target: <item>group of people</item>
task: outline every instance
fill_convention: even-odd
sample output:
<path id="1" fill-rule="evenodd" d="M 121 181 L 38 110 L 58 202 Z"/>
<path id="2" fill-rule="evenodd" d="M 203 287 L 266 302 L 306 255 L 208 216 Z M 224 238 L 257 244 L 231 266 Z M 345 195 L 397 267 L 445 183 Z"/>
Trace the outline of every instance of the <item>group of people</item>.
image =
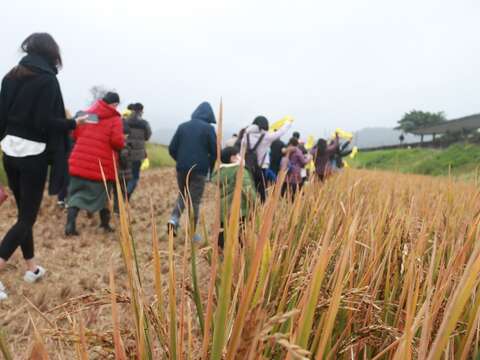
<path id="1" fill-rule="evenodd" d="M 267 200 L 269 186 L 282 178 L 280 173 L 285 172 L 285 179 L 282 185 L 282 196 L 290 195 L 293 199 L 310 176 L 307 165 L 312 163 L 315 175 L 321 183 L 329 176 L 343 167 L 343 158 L 352 152 L 348 148 L 350 141 L 342 143 L 338 134 L 329 142 L 324 139 L 319 139 L 316 145 L 308 150 L 300 139 L 300 133 L 295 132 L 286 145 L 281 139 L 292 127 L 293 119 L 289 119 L 278 129 L 271 131 L 268 119 L 263 116 L 256 117 L 251 124 L 226 141 L 222 150 L 218 174 L 214 169 L 217 158 L 216 146 L 217 142 L 216 133 L 211 125 L 216 123 L 214 113 L 209 103 L 202 103 L 193 113 L 190 121 L 184 123 L 179 126 L 169 146 L 169 151 L 177 165 L 177 181 L 179 189 L 179 195 L 168 223 L 168 230 L 176 234 L 180 225 L 180 217 L 185 208 L 185 201 L 189 204 L 193 212 L 193 241 L 200 241 L 201 237 L 195 230 L 198 222 L 200 205 L 207 178 L 219 179 L 221 199 L 221 228 L 228 218 L 238 171 L 243 163 L 245 169 L 242 182 L 242 192 L 240 210 L 240 216 L 242 223 L 249 217 L 249 210 L 257 198 L 263 203 Z M 224 246 L 224 234 L 221 230 L 218 241 L 220 247 Z"/>
<path id="2" fill-rule="evenodd" d="M 49 195 L 59 195 L 59 200 L 67 209 L 65 236 L 78 236 L 76 221 L 80 210 L 100 214 L 100 227 L 109 233 L 113 230 L 110 224 L 111 210 L 117 210 L 119 196 L 130 199 L 139 181 L 141 165 L 146 157 L 146 144 L 152 133 L 148 122 L 143 119 L 143 104 L 130 104 L 122 116 L 119 111 L 120 97 L 117 92 L 108 92 L 89 107 L 72 117 L 65 109 L 57 75 L 62 63 L 59 46 L 50 34 L 34 33 L 22 42 L 21 48 L 25 55 L 15 67 L 3 78 L 0 93 L 0 145 L 3 155 L 3 166 L 18 209 L 17 221 L 7 232 L 0 243 L 0 271 L 4 268 L 17 248 L 21 249 L 26 266 L 24 280 L 32 284 L 42 278 L 47 271 L 35 261 L 33 230 L 41 204 L 47 179 Z M 313 149 L 306 149 L 296 132 L 286 145 L 280 140 L 292 128 L 293 118 L 274 131 L 270 131 L 269 120 L 263 116 L 256 117 L 250 125 L 240 131 L 238 135 L 227 141 L 221 152 L 221 158 L 217 159 L 217 136 L 213 126 L 216 122 L 214 111 L 208 102 L 203 102 L 196 109 L 189 120 L 179 126 L 169 145 L 169 153 L 176 162 L 177 181 L 179 194 L 167 225 L 168 231 L 176 235 L 180 226 L 181 216 L 187 206 L 193 213 L 190 236 L 194 242 L 202 241 L 197 229 L 202 198 L 208 178 L 218 179 L 221 187 L 221 224 L 227 219 L 234 192 L 237 173 L 244 164 L 240 218 L 245 222 L 257 197 L 262 204 L 267 199 L 269 186 L 280 178 L 281 170 L 287 174 L 282 193 L 296 195 L 308 177 L 307 165 L 313 161 L 315 174 L 321 182 L 342 164 L 341 158 L 347 154 L 346 145 L 341 145 L 337 135 L 330 143 L 321 138 Z M 5 288 L 0 281 L 0 300 L 8 298 Z M 225 240 L 221 231 L 218 241 L 219 246 L 223 247 Z M 216 160 L 220 161 L 219 171 L 215 173 Z M 117 180 L 121 190 L 116 192 Z M 109 198 L 115 199 L 112 207 Z"/>
<path id="3" fill-rule="evenodd" d="M 143 105 L 139 103 L 129 105 L 129 111 L 123 118 L 117 109 L 120 103 L 120 95 L 114 92 L 108 92 L 100 99 L 95 100 L 91 107 L 71 117 L 65 108 L 57 75 L 62 66 L 60 48 L 52 36 L 46 33 L 33 33 L 22 42 L 21 49 L 25 55 L 2 79 L 0 94 L 0 146 L 9 188 L 13 194 L 18 211 L 16 223 L 8 230 L 0 243 L 0 271 L 4 268 L 17 248 L 21 249 L 26 266 L 25 282 L 33 283 L 42 278 L 47 271 L 35 261 L 33 230 L 41 204 L 47 179 L 49 195 L 59 195 L 59 202 L 67 207 L 66 236 L 78 235 L 76 219 L 80 209 L 90 213 L 99 212 L 101 228 L 108 232 L 112 231 L 110 224 L 111 213 L 107 198 L 112 195 L 114 199 L 120 196 L 131 197 L 139 181 L 141 163 L 147 156 L 145 146 L 151 135 L 151 130 L 147 121 L 143 119 Z M 4 285 L 0 281 L 0 300 L 7 299 L 7 294 Z M 121 195 L 113 190 L 117 179 L 121 185 Z"/>
<path id="4" fill-rule="evenodd" d="M 114 232 L 110 225 L 111 212 L 109 206 L 108 198 L 111 194 L 115 200 L 114 211 L 118 211 L 118 197 L 122 196 L 129 200 L 137 186 L 140 176 L 141 164 L 147 156 L 146 149 L 146 143 L 150 138 L 152 133 L 149 123 L 142 118 L 144 106 L 140 103 L 130 104 L 122 117 L 117 110 L 120 103 L 120 96 L 114 92 L 108 92 L 100 99 L 96 100 L 90 108 L 85 111 L 87 117 L 84 124 L 75 128 L 70 135 L 74 145 L 68 160 L 68 197 L 66 202 L 67 212 L 67 221 L 65 229 L 65 236 L 75 236 L 79 235 L 76 225 L 76 220 L 80 210 L 85 210 L 91 214 L 99 212 L 100 218 L 100 227 L 107 232 Z M 116 191 L 116 181 L 117 177 L 119 182 L 121 191 Z"/>

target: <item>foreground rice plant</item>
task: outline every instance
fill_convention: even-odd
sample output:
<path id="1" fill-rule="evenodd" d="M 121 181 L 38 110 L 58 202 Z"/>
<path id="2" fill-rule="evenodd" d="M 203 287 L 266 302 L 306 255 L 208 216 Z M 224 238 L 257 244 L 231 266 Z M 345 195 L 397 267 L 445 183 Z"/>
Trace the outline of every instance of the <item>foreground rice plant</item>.
<path id="1" fill-rule="evenodd" d="M 101 352 L 101 358 L 176 359 L 350 359 L 354 358 L 383 359 L 466 359 L 479 357 L 480 333 L 480 297 L 478 293 L 480 266 L 479 226 L 480 216 L 479 193 L 474 185 L 442 179 L 352 170 L 331 178 L 325 185 L 311 181 L 293 202 L 280 197 L 280 187 L 273 187 L 266 205 L 256 204 L 252 218 L 240 227 L 239 211 L 241 189 L 237 186 L 229 219 L 224 219 L 226 244 L 224 251 L 220 254 L 216 242 L 220 226 L 219 190 L 217 186 L 215 210 L 207 214 L 214 226 L 203 226 L 207 245 L 199 249 L 187 241 L 193 232 L 187 215 L 184 228 L 187 236 L 176 244 L 173 235 L 169 234 L 167 251 L 161 254 L 158 231 L 152 205 L 151 238 L 153 281 L 144 282 L 146 263 L 141 263 L 137 254 L 140 246 L 131 230 L 128 203 L 119 201 L 120 216 L 116 225 L 128 292 L 120 292 L 117 271 L 105 260 L 105 272 L 109 274 L 109 294 L 75 299 L 62 309 L 71 326 L 67 329 L 43 316 L 50 328 L 35 330 L 34 349 L 42 348 L 42 358 L 46 358 L 42 340 L 53 338 L 61 348 L 70 346 L 80 360 Z M 84 311 L 95 306 L 111 306 L 111 331 L 97 334 L 83 321 Z M 0 333 L 0 349 L 6 358 L 10 356 L 7 343 Z M 240 170 L 237 180 L 238 185 L 243 175 Z"/>
<path id="2" fill-rule="evenodd" d="M 227 246 L 221 257 L 217 256 L 215 243 L 218 227 L 209 235 L 212 248 L 192 249 L 189 245 L 175 253 L 173 236 L 169 236 L 168 261 L 164 264 L 158 254 L 158 239 L 154 218 L 152 228 L 154 284 L 143 284 L 141 270 L 144 264 L 139 264 L 135 255 L 137 245 L 129 229 L 128 209 L 125 203 L 120 205 L 119 238 L 128 279 L 129 294 L 116 294 L 114 271 L 110 271 L 112 318 L 112 329 L 102 346 L 113 358 L 238 359 L 297 359 L 352 358 L 401 359 L 410 358 L 433 359 L 467 359 L 478 357 L 480 341 L 479 333 L 480 299 L 477 292 L 480 269 L 479 221 L 479 194 L 473 185 L 446 180 L 372 172 L 351 171 L 333 178 L 324 185 L 311 182 L 293 203 L 280 198 L 279 189 L 274 187 L 266 204 L 256 207 L 254 216 L 243 229 L 239 225 L 238 215 L 240 192 L 238 187 L 226 232 Z M 81 320 L 75 322 L 74 332 L 78 358 L 87 358 L 91 333 L 83 324 Z M 199 255 L 209 258 L 208 278 L 199 278 L 196 269 L 200 262 Z M 162 282 L 160 271 L 161 265 L 168 265 L 168 281 Z M 120 328 L 121 317 L 131 320 L 132 330 Z M 156 296 L 154 303 L 147 302 L 148 294 Z M 191 261 L 193 267 L 186 266 L 185 261 Z M 127 349 L 126 342 L 135 344 Z"/>

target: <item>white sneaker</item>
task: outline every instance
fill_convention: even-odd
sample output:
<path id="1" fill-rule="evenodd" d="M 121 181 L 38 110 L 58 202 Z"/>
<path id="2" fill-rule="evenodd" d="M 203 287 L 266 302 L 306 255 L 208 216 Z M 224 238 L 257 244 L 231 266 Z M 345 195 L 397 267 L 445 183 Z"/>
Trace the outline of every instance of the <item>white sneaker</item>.
<path id="1" fill-rule="evenodd" d="M 0 284 L 0 301 L 5 300 L 9 297 L 8 296 L 5 291 L 6 290 L 5 287 L 1 281 Z"/>
<path id="2" fill-rule="evenodd" d="M 40 266 L 37 266 L 38 273 L 35 273 L 31 271 L 27 271 L 24 276 L 24 281 L 30 283 L 34 283 L 40 279 L 45 275 L 46 271 L 45 269 Z"/>

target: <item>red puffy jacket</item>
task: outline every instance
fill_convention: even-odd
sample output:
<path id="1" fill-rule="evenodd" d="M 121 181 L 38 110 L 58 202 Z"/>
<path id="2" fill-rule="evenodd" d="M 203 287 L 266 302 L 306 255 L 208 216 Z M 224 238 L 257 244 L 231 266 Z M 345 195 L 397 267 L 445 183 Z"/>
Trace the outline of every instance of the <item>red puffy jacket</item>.
<path id="1" fill-rule="evenodd" d="M 75 144 L 69 160 L 69 174 L 73 176 L 95 181 L 103 181 L 101 166 L 107 180 L 111 181 L 115 181 L 115 165 L 118 172 L 118 151 L 122 149 L 125 145 L 125 140 L 123 132 L 123 124 L 120 115 L 117 110 L 100 99 L 90 108 L 86 112 L 98 115 L 99 121 L 97 124 L 87 123 L 76 128 L 73 133 L 73 138 Z"/>

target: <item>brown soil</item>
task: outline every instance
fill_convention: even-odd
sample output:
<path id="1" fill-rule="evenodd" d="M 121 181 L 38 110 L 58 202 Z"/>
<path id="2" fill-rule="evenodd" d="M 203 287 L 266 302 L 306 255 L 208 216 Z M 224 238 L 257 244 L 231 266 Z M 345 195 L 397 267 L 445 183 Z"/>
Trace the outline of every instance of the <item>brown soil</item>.
<path id="1" fill-rule="evenodd" d="M 79 237 L 67 238 L 63 235 L 66 216 L 65 211 L 57 207 L 55 198 L 45 196 L 34 232 L 36 255 L 39 263 L 47 269 L 47 276 L 37 284 L 31 285 L 23 282 L 24 264 L 19 249 L 14 255 L 5 270 L 0 273 L 0 279 L 7 288 L 9 299 L 0 304 L 0 327 L 5 331 L 8 344 L 16 359 L 24 359 L 30 351 L 33 337 L 33 329 L 29 320 L 31 316 L 43 338 L 52 359 L 69 359 L 73 357 L 73 346 L 57 341 L 51 325 L 57 326 L 60 333 L 70 332 L 80 316 L 68 314 L 78 310 L 85 325 L 88 330 L 100 334 L 110 333 L 112 327 L 111 312 L 108 295 L 110 262 L 112 262 L 115 273 L 118 293 L 128 295 L 124 267 L 116 234 L 106 234 L 98 228 L 99 223 L 98 214 L 89 219 L 84 212 L 79 216 L 78 223 Z M 145 172 L 131 202 L 132 231 L 136 242 L 143 281 L 149 300 L 153 301 L 153 276 L 150 204 L 152 202 L 159 233 L 162 264 L 162 273 L 168 273 L 166 248 L 168 244 L 165 225 L 175 201 L 177 190 L 174 169 L 159 169 Z M 15 221 L 16 209 L 13 200 L 10 200 L 0 208 L 0 235 L 4 234 Z M 202 212 L 207 223 L 211 223 L 214 217 L 212 192 L 210 188 L 206 193 Z M 181 277 L 180 271 L 182 264 L 184 237 L 180 236 L 175 240 L 177 276 L 177 282 Z M 199 275 L 204 291 L 208 280 L 207 266 L 203 257 L 199 256 Z M 122 328 L 128 329 L 133 326 L 129 321 L 130 306 L 120 305 Z M 106 354 L 101 348 L 101 342 L 97 338 L 98 346 L 90 349 L 91 358 L 106 358 Z M 74 298 L 94 293 L 94 297 L 84 298 L 73 301 L 70 307 L 52 311 L 57 306 L 68 303 Z M 106 305 L 88 306 L 93 300 L 99 300 Z"/>

